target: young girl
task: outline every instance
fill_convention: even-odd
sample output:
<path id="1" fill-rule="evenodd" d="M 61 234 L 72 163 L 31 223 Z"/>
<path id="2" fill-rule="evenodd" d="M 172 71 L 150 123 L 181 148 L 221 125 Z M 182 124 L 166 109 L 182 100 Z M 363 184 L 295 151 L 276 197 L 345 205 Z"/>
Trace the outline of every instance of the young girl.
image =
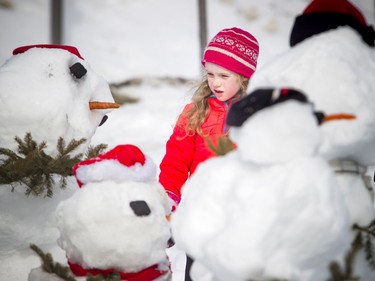
<path id="1" fill-rule="evenodd" d="M 225 125 L 225 121 L 228 110 L 232 103 L 245 95 L 249 80 L 256 68 L 259 50 L 259 46 L 255 37 L 249 33 L 239 28 L 228 28 L 220 31 L 211 41 L 206 48 L 203 58 L 201 62 L 205 69 L 206 75 L 194 95 L 191 103 L 187 104 L 180 115 L 171 136 L 166 145 L 166 153 L 160 165 L 160 171 L 159 180 L 174 203 L 173 210 L 178 206 L 181 196 L 181 188 L 186 181 L 194 172 L 198 164 L 216 155 L 209 147 L 208 142 L 216 146 L 219 138 L 228 135 L 228 129 Z"/>

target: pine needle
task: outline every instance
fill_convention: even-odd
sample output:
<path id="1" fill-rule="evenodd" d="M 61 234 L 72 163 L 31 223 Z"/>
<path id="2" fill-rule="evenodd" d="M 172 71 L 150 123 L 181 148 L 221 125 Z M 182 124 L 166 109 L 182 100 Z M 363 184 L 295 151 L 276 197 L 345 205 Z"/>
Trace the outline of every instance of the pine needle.
<path id="1" fill-rule="evenodd" d="M 357 276 L 353 276 L 354 270 L 355 259 L 358 253 L 363 249 L 365 253 L 366 260 L 370 268 L 373 270 L 375 269 L 375 254 L 373 242 L 372 240 L 375 236 L 375 219 L 369 225 L 365 226 L 360 226 L 357 224 L 353 224 L 353 230 L 357 230 L 357 234 L 352 243 L 351 247 L 345 257 L 345 261 L 344 268 L 341 268 L 337 262 L 333 262 L 328 266 L 332 277 L 327 281 L 357 281 L 361 279 Z"/>
<path id="2" fill-rule="evenodd" d="M 220 156 L 222 156 L 235 149 L 235 145 L 234 144 L 227 135 L 226 135 L 219 137 L 217 140 L 218 143 L 216 147 L 213 142 L 208 138 L 206 138 L 206 142 L 209 149 L 217 155 Z"/>
<path id="3" fill-rule="evenodd" d="M 370 222 L 370 224 L 364 227 L 356 224 L 353 227 L 353 229 L 357 230 L 362 234 L 363 238 L 361 241 L 361 246 L 364 247 L 365 254 L 366 260 L 372 270 L 375 270 L 375 251 L 374 247 L 373 240 L 375 237 L 375 220 L 374 220 Z"/>
<path id="4" fill-rule="evenodd" d="M 89 146 L 85 156 L 87 160 L 88 159 L 93 158 L 101 154 L 106 150 L 108 146 L 105 144 L 100 144 L 94 147 L 90 146 Z"/>
<path id="5" fill-rule="evenodd" d="M 31 244 L 30 247 L 32 250 L 38 254 L 42 261 L 42 268 L 45 272 L 56 275 L 66 281 L 77 281 L 72 275 L 70 270 L 68 266 L 64 266 L 58 262 L 54 262 L 52 255 L 49 253 L 44 253 L 39 247 L 34 244 Z M 115 272 L 104 276 L 100 274 L 96 276 L 93 276 L 89 274 L 87 276 L 86 281 L 121 281 L 120 275 Z"/>
<path id="6" fill-rule="evenodd" d="M 61 265 L 60 263 L 56 262 L 54 262 L 52 255 L 49 253 L 45 254 L 39 247 L 34 244 L 31 244 L 30 247 L 32 250 L 38 254 L 42 261 L 42 269 L 46 272 L 52 274 L 54 274 L 66 281 L 76 281 L 76 280 L 71 274 L 69 267 Z"/>
<path id="7" fill-rule="evenodd" d="M 72 176 L 72 167 L 82 160 L 83 154 L 72 155 L 79 146 L 86 142 L 85 138 L 78 140 L 73 139 L 67 145 L 64 139 L 60 137 L 57 143 L 56 148 L 58 152 L 57 156 L 53 157 L 47 154 L 44 150 L 48 147 L 45 142 L 38 143 L 34 141 L 30 133 L 27 132 L 23 140 L 15 136 L 15 140 L 18 145 L 17 153 L 8 149 L 0 148 L 0 185 L 12 185 L 12 192 L 17 183 L 26 188 L 25 195 L 53 197 L 53 188 L 56 176 L 60 176 L 59 184 L 61 189 L 65 189 L 67 184 L 66 176 Z M 104 150 L 108 146 L 101 144 L 93 148 L 91 146 L 88 153 L 89 157 L 95 157 Z"/>
<path id="8" fill-rule="evenodd" d="M 93 276 L 89 275 L 88 276 L 86 280 L 89 281 L 121 281 L 120 275 L 118 273 L 115 273 L 104 276 L 102 275 Z"/>

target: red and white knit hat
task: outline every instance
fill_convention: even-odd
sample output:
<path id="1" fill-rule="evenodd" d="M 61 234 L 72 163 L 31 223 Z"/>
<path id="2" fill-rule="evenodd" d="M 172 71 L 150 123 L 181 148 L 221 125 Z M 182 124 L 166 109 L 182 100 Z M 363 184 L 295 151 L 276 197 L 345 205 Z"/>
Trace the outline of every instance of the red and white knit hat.
<path id="1" fill-rule="evenodd" d="M 202 61 L 203 67 L 207 61 L 208 62 L 216 64 L 229 70 L 248 78 L 250 78 L 256 69 L 259 50 L 259 44 L 255 37 L 251 34 L 239 28 L 234 27 L 221 30 L 209 43 L 206 48 Z"/>
<path id="2" fill-rule="evenodd" d="M 119 145 L 109 151 L 94 158 L 82 161 L 76 164 L 73 168 L 73 174 L 75 175 L 77 182 L 80 187 L 85 184 L 92 182 L 99 182 L 104 180 L 125 181 L 136 181 L 141 182 L 153 180 L 156 175 L 156 165 L 149 157 L 145 156 L 141 150 L 136 146 L 128 144 L 123 145 Z"/>

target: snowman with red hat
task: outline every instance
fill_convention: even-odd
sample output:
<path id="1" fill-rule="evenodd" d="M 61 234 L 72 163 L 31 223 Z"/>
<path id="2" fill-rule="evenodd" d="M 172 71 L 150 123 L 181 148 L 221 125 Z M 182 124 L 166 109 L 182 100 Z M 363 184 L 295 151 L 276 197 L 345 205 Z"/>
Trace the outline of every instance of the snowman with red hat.
<path id="1" fill-rule="evenodd" d="M 75 165 L 73 169 L 75 176 L 80 187 L 73 196 L 58 205 L 56 213 L 57 226 L 60 234 L 58 241 L 59 246 L 65 251 L 68 265 L 73 276 L 83 279 L 89 274 L 94 276 L 101 275 L 105 277 L 112 274 L 118 274 L 121 280 L 134 281 L 170 280 L 170 270 L 166 250 L 170 236 L 170 227 L 166 217 L 169 213 L 170 209 L 165 192 L 161 186 L 156 180 L 156 164 L 135 145 L 119 145 L 111 150 L 94 158 L 83 161 Z M 28 281 L 60 279 L 38 268 L 31 271 Z"/>
<path id="2" fill-rule="evenodd" d="M 291 31 L 290 40 L 291 49 L 280 55 L 255 73 L 252 79 L 251 89 L 255 88 L 272 86 L 276 87 L 285 86 L 294 87 L 302 90 L 314 104 L 316 109 L 324 114 L 324 122 L 320 127 L 323 137 L 318 149 L 319 154 L 329 161 L 331 168 L 335 173 L 340 190 L 344 195 L 347 208 L 349 212 L 351 224 L 354 228 L 352 232 L 352 241 L 358 240 L 359 234 L 363 238 L 368 236 L 363 232 L 357 230 L 372 226 L 375 215 L 373 196 L 373 183 L 371 171 L 375 163 L 375 101 L 374 97 L 375 81 L 374 77 L 375 69 L 375 51 L 374 47 L 375 33 L 373 26 L 368 24 L 363 14 L 355 4 L 347 0 L 313 0 L 301 14 L 297 16 Z M 347 271 L 363 280 L 375 280 L 375 271 L 370 270 L 371 264 L 365 256 L 365 239 L 360 244 L 354 252 L 348 252 L 348 262 L 353 269 Z"/>
<path id="3" fill-rule="evenodd" d="M 230 137 L 237 145 L 237 149 L 223 156 L 214 158 L 202 164 L 182 189 L 182 202 L 171 217 L 172 231 L 176 244 L 195 260 L 191 269 L 192 280 L 239 280 L 272 280 L 319 281 L 329 279 L 329 263 L 343 260 L 344 251 L 349 248 L 349 221 L 344 199 L 339 189 L 333 172 L 324 158 L 317 154 L 317 148 L 321 140 L 321 114 L 316 112 L 304 93 L 296 89 L 282 88 L 259 88 L 233 105 L 228 112 L 227 125 L 231 126 Z"/>
<path id="4" fill-rule="evenodd" d="M 107 82 L 92 69 L 76 47 L 63 45 L 39 44 L 19 47 L 14 50 L 12 55 L 0 68 L 0 166 L 2 183 L 9 183 L 8 177 L 14 175 L 23 175 L 19 170 L 8 172 L 7 165 L 8 159 L 4 159 L 3 152 L 9 150 L 21 156 L 22 163 L 17 162 L 15 167 L 29 173 L 25 165 L 33 166 L 31 161 L 23 161 L 21 152 L 27 152 L 31 155 L 41 155 L 53 158 L 58 157 L 59 153 L 57 146 L 59 138 L 63 138 L 67 145 L 74 139 L 77 141 L 83 139 L 87 140 L 70 153 L 71 158 L 76 154 L 85 153 L 96 130 L 106 119 L 106 115 L 119 106 L 114 101 Z M 29 251 L 29 243 L 41 244 L 55 241 L 56 231 L 54 225 L 52 215 L 60 199 L 68 198 L 72 193 L 72 189 L 63 190 L 55 187 L 53 198 L 25 196 L 25 189 L 16 182 L 9 184 L 0 185 L 0 227 L 3 241 L 13 241 L 9 243 L 2 243 L 1 250 L 5 253 L 16 256 L 25 251 Z M 28 132 L 36 145 L 32 148 L 33 144 L 19 152 L 15 136 L 22 140 Z M 35 147 L 43 147 L 45 154 L 29 153 L 36 151 Z M 16 208 L 17 204 L 22 204 L 25 208 Z M 67 182 L 73 180 L 67 177 Z M 2 168 L 4 164 L 6 173 Z M 12 188 L 13 194 L 9 196 Z M 8 160 L 18 159 L 14 157 Z M 43 168 L 43 166 L 34 165 Z"/>
<path id="5" fill-rule="evenodd" d="M 23 139 L 26 133 L 30 133 L 32 138 L 38 143 L 45 142 L 47 146 L 45 151 L 52 156 L 57 155 L 56 146 L 59 138 L 63 137 L 68 144 L 72 139 L 78 140 L 85 138 L 86 142 L 77 148 L 76 153 L 84 152 L 90 143 L 91 139 L 97 128 L 107 119 L 106 115 L 113 109 L 120 107 L 114 101 L 107 82 L 91 68 L 89 64 L 84 59 L 76 47 L 64 45 L 39 44 L 19 47 L 14 50 L 12 55 L 0 68 L 0 128 L 0 147 L 9 149 L 13 151 L 17 151 L 17 144 L 13 138 L 18 137 Z"/>

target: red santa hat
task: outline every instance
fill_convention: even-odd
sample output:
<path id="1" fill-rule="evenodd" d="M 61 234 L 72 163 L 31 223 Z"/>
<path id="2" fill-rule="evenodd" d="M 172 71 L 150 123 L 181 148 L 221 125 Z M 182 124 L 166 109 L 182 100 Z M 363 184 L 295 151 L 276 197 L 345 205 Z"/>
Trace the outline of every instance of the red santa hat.
<path id="1" fill-rule="evenodd" d="M 82 161 L 76 164 L 73 168 L 73 174 L 75 175 L 78 185 L 81 186 L 90 182 L 98 182 L 106 180 L 121 181 L 136 181 L 140 182 L 145 181 L 149 181 L 155 178 L 156 174 L 156 166 L 152 160 L 147 156 L 136 146 L 128 144 L 123 145 L 119 145 L 109 151 L 94 158 Z"/>
<path id="2" fill-rule="evenodd" d="M 13 55 L 15 55 L 26 52 L 27 51 L 30 49 L 35 48 L 43 48 L 58 49 L 62 49 L 67 51 L 75 55 L 81 59 L 84 60 L 84 59 L 81 55 L 76 47 L 67 45 L 47 44 L 37 44 L 33 45 L 28 45 L 19 47 L 13 50 Z"/>
<path id="3" fill-rule="evenodd" d="M 375 32 L 372 26 L 367 24 L 366 20 L 362 13 L 348 0 L 313 0 L 305 9 L 302 14 L 296 17 L 290 36 L 290 46 L 293 46 L 314 35 L 342 26 L 349 26 L 359 33 L 365 43 L 374 48 L 375 36 Z"/>

